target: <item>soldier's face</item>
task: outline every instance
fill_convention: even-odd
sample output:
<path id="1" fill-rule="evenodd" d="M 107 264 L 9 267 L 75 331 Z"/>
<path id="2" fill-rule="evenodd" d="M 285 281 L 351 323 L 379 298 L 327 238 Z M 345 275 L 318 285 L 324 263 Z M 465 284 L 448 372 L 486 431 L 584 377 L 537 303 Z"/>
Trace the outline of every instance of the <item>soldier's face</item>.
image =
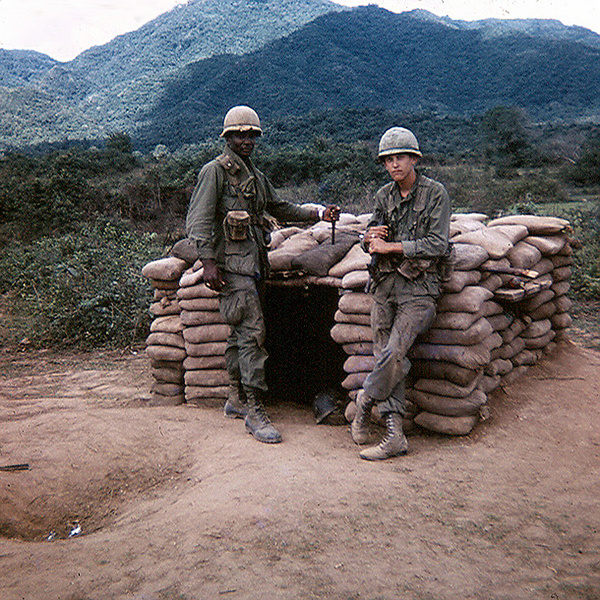
<path id="1" fill-rule="evenodd" d="M 385 156 L 383 160 L 383 164 L 390 176 L 395 182 L 400 183 L 412 174 L 417 163 L 418 159 L 415 155 L 406 153 Z"/>
<path id="2" fill-rule="evenodd" d="M 237 154 L 243 158 L 250 157 L 253 151 L 258 135 L 256 131 L 245 131 L 243 132 L 232 132 L 227 138 L 227 142 L 230 148 Z"/>

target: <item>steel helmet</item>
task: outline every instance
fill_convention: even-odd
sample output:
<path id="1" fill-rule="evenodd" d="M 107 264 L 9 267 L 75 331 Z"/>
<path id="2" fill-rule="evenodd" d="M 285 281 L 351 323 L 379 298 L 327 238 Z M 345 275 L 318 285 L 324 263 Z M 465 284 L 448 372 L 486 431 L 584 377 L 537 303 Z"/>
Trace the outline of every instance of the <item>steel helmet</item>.
<path id="1" fill-rule="evenodd" d="M 258 115 L 252 108 L 243 105 L 235 106 L 228 111 L 224 119 L 223 130 L 220 137 L 224 137 L 228 132 L 235 131 L 254 131 L 261 135 L 262 131 Z"/>
<path id="2" fill-rule="evenodd" d="M 388 155 L 407 153 L 422 157 L 417 139 L 411 131 L 402 127 L 392 127 L 385 132 L 381 138 L 379 145 L 378 157 L 381 158 Z"/>

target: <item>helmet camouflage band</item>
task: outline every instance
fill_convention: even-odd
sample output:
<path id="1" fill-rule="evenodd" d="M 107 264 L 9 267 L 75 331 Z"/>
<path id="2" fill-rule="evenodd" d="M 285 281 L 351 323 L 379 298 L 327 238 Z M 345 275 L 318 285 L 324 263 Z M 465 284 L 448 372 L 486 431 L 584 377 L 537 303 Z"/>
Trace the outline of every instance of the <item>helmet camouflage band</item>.
<path id="1" fill-rule="evenodd" d="M 399 127 L 392 127 L 385 132 L 381 138 L 379 145 L 378 157 L 381 159 L 386 156 L 394 154 L 405 154 L 403 153 L 413 154 L 420 157 L 422 156 L 417 139 L 411 131 L 405 128 Z"/>
<path id="2" fill-rule="evenodd" d="M 225 137 L 227 133 L 237 131 L 237 132 L 254 131 L 259 135 L 261 135 L 262 131 L 258 114 L 251 108 L 247 106 L 241 105 L 232 108 L 228 111 L 224 119 L 223 130 L 220 137 Z"/>

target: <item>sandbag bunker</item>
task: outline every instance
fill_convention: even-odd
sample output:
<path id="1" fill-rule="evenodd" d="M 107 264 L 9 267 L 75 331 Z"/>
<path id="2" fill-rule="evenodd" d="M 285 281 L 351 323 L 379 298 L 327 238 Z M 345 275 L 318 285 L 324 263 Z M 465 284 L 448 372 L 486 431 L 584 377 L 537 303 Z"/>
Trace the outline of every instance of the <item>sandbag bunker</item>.
<path id="1" fill-rule="evenodd" d="M 490 393 L 503 384 L 512 383 L 553 348 L 571 324 L 569 292 L 572 258 L 569 222 L 559 218 L 524 215 L 507 216 L 489 221 L 485 214 L 453 214 L 450 234 L 455 252 L 454 269 L 438 302 L 438 312 L 432 327 L 416 341 L 409 355 L 412 365 L 406 385 L 410 408 L 404 423 L 443 434 L 466 435 L 488 414 L 487 402 Z M 148 263 L 142 271 L 154 286 L 154 302 L 149 309 L 154 317 L 146 344 L 154 380 L 150 399 L 153 405 L 198 404 L 227 397 L 228 383 L 224 352 L 229 330 L 219 312 L 217 295 L 203 284 L 200 262 L 194 263 L 185 240 L 175 245 L 170 256 Z M 338 289 L 336 310 L 330 324 L 330 336 L 346 353 L 338 382 L 353 402 L 374 362 L 370 323 L 371 295 L 365 291 L 371 257 L 361 249 L 359 235 L 364 232 L 370 216 L 343 213 L 333 232 L 330 224 L 322 222 L 307 228 L 287 227 L 274 232 L 269 253 L 272 275 L 269 286 L 303 286 L 311 291 L 321 286 Z M 300 328 L 310 327 L 310 323 L 301 323 Z"/>

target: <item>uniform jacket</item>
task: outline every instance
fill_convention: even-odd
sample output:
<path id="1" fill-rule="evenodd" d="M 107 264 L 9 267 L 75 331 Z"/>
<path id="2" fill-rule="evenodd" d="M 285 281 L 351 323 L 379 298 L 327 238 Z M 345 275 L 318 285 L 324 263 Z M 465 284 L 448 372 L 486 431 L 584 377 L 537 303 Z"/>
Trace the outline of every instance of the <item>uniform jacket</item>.
<path id="1" fill-rule="evenodd" d="M 382 256 L 378 268 L 381 276 L 395 272 L 402 278 L 407 294 L 438 296 L 440 292 L 440 282 L 437 265 L 446 252 L 448 247 L 451 207 L 449 196 L 443 185 L 417 172 L 417 178 L 409 195 L 403 199 L 396 183 L 392 182 L 379 189 L 374 198 L 374 210 L 368 226 L 388 225 L 388 242 L 402 242 L 403 257 L 394 257 Z"/>
<path id="2" fill-rule="evenodd" d="M 200 259 L 213 259 L 219 267 L 232 273 L 265 278 L 268 274 L 267 246 L 269 229 L 267 215 L 283 221 L 310 221 L 312 217 L 311 210 L 280 199 L 266 176 L 254 166 L 249 159 L 247 164 L 227 146 L 223 154 L 206 164 L 200 171 L 197 184 L 191 198 L 186 221 L 187 236 L 196 242 Z M 251 215 L 251 224 L 248 229 L 247 239 L 243 241 L 231 241 L 225 234 L 224 221 L 228 212 L 246 210 Z"/>

